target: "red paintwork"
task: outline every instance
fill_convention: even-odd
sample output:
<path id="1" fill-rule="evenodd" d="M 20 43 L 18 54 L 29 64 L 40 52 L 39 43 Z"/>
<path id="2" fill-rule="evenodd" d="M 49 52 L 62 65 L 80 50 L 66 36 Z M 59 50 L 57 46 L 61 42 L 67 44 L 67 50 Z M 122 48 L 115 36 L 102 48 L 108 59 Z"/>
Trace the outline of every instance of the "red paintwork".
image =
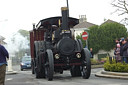
<path id="1" fill-rule="evenodd" d="M 83 63 L 73 63 L 69 64 L 70 66 L 75 65 L 81 65 Z M 66 66 L 66 64 L 61 64 L 63 63 L 59 64 L 54 64 L 54 66 Z"/>
<path id="2" fill-rule="evenodd" d="M 30 31 L 30 42 L 31 56 L 32 60 L 34 57 L 34 41 L 40 41 L 44 40 L 44 34 L 45 30 L 41 29 L 36 30 L 35 28 L 34 30 Z"/>

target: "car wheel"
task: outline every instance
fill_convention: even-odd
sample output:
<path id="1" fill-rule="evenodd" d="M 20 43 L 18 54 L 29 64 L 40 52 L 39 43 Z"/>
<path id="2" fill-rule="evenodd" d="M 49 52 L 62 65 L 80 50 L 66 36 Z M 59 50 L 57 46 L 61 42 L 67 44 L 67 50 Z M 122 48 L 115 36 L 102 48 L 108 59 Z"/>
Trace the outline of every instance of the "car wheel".
<path id="1" fill-rule="evenodd" d="M 23 71 L 23 69 L 20 70 Z"/>

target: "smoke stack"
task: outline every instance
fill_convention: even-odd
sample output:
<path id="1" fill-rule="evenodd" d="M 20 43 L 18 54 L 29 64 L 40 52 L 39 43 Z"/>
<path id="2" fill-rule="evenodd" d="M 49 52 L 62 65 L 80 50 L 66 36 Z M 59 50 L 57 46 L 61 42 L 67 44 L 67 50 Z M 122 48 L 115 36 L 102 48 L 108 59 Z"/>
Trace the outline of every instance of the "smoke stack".
<path id="1" fill-rule="evenodd" d="M 62 14 L 62 28 L 61 26 L 62 30 L 69 30 L 68 25 L 68 8 L 67 7 L 63 7 L 61 8 Z"/>

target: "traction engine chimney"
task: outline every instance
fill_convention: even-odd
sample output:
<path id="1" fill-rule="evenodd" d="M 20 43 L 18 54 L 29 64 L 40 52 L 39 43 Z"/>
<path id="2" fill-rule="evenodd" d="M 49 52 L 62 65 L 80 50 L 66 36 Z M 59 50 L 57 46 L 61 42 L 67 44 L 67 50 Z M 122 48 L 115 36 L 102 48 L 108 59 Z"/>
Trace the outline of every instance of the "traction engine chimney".
<path id="1" fill-rule="evenodd" d="M 70 30 L 70 28 L 68 26 L 68 8 L 67 7 L 63 7 L 61 8 L 62 14 L 62 25 L 61 29 L 64 30 Z"/>

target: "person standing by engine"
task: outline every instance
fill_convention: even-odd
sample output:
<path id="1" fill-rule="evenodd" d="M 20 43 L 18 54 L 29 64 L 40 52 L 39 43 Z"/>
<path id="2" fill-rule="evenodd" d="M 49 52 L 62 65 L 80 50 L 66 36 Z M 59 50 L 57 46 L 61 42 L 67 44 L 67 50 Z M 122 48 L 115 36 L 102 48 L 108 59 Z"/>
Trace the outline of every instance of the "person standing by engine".
<path id="1" fill-rule="evenodd" d="M 126 63 L 128 63 L 128 44 L 127 39 L 124 39 L 124 41 L 122 41 L 123 47 L 122 49 L 123 53 L 123 61 Z"/>
<path id="2" fill-rule="evenodd" d="M 9 55 L 8 52 L 3 45 L 0 44 L 0 85 L 5 85 L 4 82 L 5 82 L 5 78 L 6 68 L 7 63 L 6 58 L 9 59 Z"/>
<path id="3" fill-rule="evenodd" d="M 121 62 L 120 49 L 120 44 L 118 43 L 116 47 L 117 47 L 115 51 L 116 61 L 117 62 Z"/>
<path id="4" fill-rule="evenodd" d="M 91 58 L 93 58 L 93 50 L 94 49 L 90 48 Z"/>
<path id="5" fill-rule="evenodd" d="M 121 38 L 120 43 L 120 50 L 121 62 L 123 63 L 124 62 L 123 57 L 123 48 L 124 44 L 122 43 L 124 40 L 124 38 Z"/>
<path id="6" fill-rule="evenodd" d="M 117 53 L 116 50 L 117 52 L 117 44 L 119 44 L 119 40 L 117 38 L 115 41 L 116 45 L 114 49 L 114 56 L 115 54 L 114 59 L 116 59 L 117 55 L 116 57 Z"/>

